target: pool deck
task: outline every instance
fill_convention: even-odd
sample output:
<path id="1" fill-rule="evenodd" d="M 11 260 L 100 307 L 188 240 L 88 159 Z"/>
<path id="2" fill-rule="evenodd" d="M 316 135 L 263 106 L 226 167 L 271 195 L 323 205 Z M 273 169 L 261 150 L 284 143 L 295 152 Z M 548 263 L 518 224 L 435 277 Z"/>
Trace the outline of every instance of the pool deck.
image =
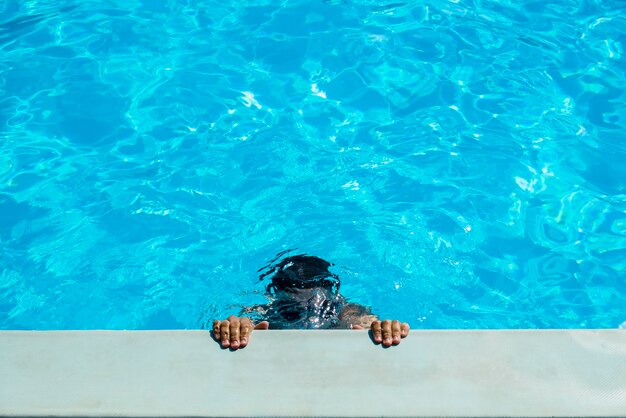
<path id="1" fill-rule="evenodd" d="M 221 349 L 205 331 L 0 331 L 0 416 L 95 417 L 318 416 L 626 416 L 626 330 L 594 330 L 428 331 L 414 330 L 399 346 L 385 349 L 372 343 L 366 331 L 256 331 L 248 348 L 234 352 Z"/>

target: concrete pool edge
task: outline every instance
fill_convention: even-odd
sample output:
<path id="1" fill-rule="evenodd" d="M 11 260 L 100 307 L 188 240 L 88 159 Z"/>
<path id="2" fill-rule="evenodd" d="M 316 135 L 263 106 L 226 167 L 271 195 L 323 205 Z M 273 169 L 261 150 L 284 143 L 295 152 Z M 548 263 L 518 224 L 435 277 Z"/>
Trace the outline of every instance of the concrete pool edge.
<path id="1" fill-rule="evenodd" d="M 387 349 L 372 344 L 366 331 L 256 331 L 248 348 L 234 352 L 220 349 L 206 331 L 0 331 L 0 416 L 180 417 L 235 416 L 626 416 L 626 330 L 555 330 L 431 331 L 413 330 L 401 345 Z"/>

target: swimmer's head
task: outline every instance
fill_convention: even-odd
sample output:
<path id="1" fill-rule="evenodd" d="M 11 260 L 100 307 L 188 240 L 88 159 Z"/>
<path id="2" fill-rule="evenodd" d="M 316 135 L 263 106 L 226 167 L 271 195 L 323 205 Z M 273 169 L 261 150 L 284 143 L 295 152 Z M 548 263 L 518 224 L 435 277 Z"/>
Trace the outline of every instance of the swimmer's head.
<path id="1" fill-rule="evenodd" d="M 323 289 L 332 294 L 338 294 L 340 284 L 339 277 L 328 270 L 332 264 L 318 257 L 302 255 L 295 255 L 284 259 L 270 269 L 262 278 L 273 273 L 271 280 L 266 289 L 271 294 L 275 294 L 278 292 L 297 292 L 301 289 Z"/>

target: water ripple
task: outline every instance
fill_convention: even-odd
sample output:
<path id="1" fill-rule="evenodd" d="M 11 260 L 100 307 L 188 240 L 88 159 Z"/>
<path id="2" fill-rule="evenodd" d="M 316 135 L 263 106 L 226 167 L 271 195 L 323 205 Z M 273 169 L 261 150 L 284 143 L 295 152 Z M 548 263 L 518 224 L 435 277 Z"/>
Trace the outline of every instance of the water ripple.
<path id="1" fill-rule="evenodd" d="M 213 317 L 236 313 L 240 307 L 263 301 L 256 271 L 281 250 L 292 249 L 326 258 L 338 266 L 347 298 L 372 306 L 379 315 L 404 318 L 415 326 L 437 328 L 616 327 L 625 322 L 626 220 L 625 70 L 626 8 L 620 1 L 492 2 L 388 2 L 369 0 L 274 2 L 268 0 L 231 3 L 202 0 L 79 2 L 64 0 L 0 3 L 0 277 L 0 328 L 115 328 L 204 327 Z"/>

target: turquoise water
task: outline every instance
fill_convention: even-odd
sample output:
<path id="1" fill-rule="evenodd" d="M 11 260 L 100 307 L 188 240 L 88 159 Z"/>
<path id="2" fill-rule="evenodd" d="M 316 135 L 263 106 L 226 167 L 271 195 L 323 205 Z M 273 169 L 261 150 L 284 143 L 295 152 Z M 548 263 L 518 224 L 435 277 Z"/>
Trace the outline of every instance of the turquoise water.
<path id="1" fill-rule="evenodd" d="M 626 321 L 626 5 L 621 1 L 482 1 L 390 2 L 367 0 L 237 1 L 40 1 L 0 2 L 0 329 L 92 329 L 201 328 L 209 321 L 264 300 L 258 270 L 281 251 L 312 254 L 333 262 L 342 280 L 341 291 L 349 300 L 371 306 L 380 316 L 408 321 L 415 328 L 615 328 Z"/>

